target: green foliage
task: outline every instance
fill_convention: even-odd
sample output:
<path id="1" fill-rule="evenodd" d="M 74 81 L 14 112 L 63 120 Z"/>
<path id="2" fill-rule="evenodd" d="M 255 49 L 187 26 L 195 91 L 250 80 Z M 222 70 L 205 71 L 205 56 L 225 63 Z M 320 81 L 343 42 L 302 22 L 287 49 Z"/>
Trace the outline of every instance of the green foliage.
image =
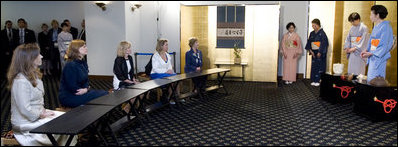
<path id="1" fill-rule="evenodd" d="M 235 41 L 234 46 L 234 52 L 235 58 L 241 58 L 241 50 L 238 46 L 240 42 L 239 40 L 239 42 Z"/>

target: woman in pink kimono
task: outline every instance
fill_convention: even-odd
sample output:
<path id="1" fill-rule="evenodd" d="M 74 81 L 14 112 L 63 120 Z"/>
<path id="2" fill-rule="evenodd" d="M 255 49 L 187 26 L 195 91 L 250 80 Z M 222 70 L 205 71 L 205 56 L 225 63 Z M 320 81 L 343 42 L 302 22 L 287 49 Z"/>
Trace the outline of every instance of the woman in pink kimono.
<path id="1" fill-rule="evenodd" d="M 285 33 L 281 42 L 281 47 L 282 45 L 281 51 L 283 55 L 283 79 L 281 79 L 285 81 L 285 84 L 291 84 L 296 81 L 297 64 L 297 60 L 300 56 L 302 53 L 303 48 L 302 50 L 301 40 L 299 36 L 295 31 L 295 23 L 291 22 L 287 24 L 286 28 L 288 31 L 286 34 Z"/>

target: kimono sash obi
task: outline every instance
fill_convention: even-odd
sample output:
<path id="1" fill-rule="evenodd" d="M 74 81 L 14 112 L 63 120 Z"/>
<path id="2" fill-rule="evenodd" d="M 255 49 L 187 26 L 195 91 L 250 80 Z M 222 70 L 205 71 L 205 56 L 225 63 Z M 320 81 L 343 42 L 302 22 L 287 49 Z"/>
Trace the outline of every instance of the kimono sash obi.
<path id="1" fill-rule="evenodd" d="M 370 50 L 372 51 L 376 50 L 376 49 L 380 42 L 380 39 L 372 39 L 371 42 L 371 46 Z"/>
<path id="2" fill-rule="evenodd" d="M 320 46 L 320 42 L 318 41 L 314 42 L 311 42 L 312 51 L 313 50 L 319 50 Z"/>
<path id="3" fill-rule="evenodd" d="M 286 40 L 285 43 L 286 46 L 291 48 L 295 48 L 299 45 L 298 44 L 296 40 Z"/>
<path id="4" fill-rule="evenodd" d="M 361 40 L 361 37 L 351 37 L 351 42 L 352 46 L 357 45 L 359 45 L 359 41 Z"/>

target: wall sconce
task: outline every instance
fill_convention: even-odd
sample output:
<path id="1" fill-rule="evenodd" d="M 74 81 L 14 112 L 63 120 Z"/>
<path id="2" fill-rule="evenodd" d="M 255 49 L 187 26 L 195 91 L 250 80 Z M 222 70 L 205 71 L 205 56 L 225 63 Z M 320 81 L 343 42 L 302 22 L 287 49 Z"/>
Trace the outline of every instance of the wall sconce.
<path id="1" fill-rule="evenodd" d="M 141 4 L 133 4 L 135 5 L 131 7 L 131 10 L 134 11 L 134 10 L 139 8 L 143 5 Z"/>
<path id="2" fill-rule="evenodd" d="M 106 9 L 105 5 L 107 5 L 103 2 L 96 2 L 95 4 L 100 7 L 104 12 Z"/>

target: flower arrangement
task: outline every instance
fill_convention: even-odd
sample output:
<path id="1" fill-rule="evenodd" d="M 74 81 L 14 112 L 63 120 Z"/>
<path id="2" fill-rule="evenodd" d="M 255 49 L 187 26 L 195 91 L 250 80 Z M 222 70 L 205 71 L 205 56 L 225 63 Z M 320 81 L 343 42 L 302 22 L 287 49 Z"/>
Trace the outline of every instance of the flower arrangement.
<path id="1" fill-rule="evenodd" d="M 234 53 L 235 57 L 234 62 L 236 64 L 240 64 L 241 62 L 241 48 L 240 50 L 238 46 L 240 42 L 239 40 L 239 42 L 235 41 L 234 46 Z"/>
<path id="2" fill-rule="evenodd" d="M 234 52 L 235 58 L 241 58 L 241 48 L 240 50 L 238 46 L 239 44 L 240 43 L 235 41 L 234 46 Z"/>

